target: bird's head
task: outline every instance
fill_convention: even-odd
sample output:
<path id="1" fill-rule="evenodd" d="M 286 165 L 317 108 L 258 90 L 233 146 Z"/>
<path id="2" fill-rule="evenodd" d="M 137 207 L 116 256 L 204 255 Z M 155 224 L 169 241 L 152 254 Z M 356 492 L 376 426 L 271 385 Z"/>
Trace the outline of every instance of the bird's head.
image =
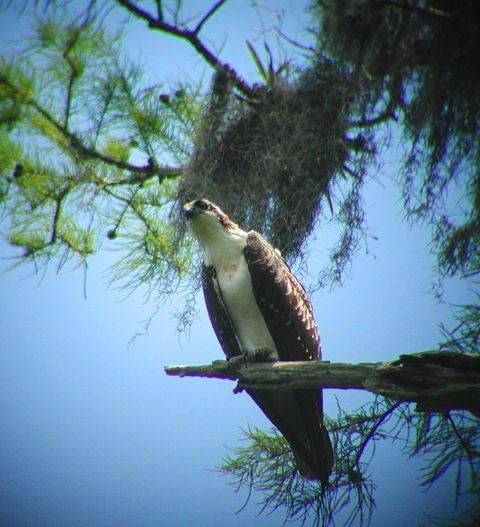
<path id="1" fill-rule="evenodd" d="M 188 203 L 183 208 L 183 213 L 188 229 L 204 249 L 220 243 L 224 243 L 247 234 L 239 228 L 218 206 L 205 199 L 199 199 Z"/>

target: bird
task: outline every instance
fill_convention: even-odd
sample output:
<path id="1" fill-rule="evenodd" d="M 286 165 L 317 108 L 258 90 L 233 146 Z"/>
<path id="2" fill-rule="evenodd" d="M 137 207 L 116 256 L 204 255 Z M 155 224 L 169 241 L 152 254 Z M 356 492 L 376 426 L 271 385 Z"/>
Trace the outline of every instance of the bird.
<path id="1" fill-rule="evenodd" d="M 202 286 L 209 318 L 221 347 L 229 361 L 300 361 L 321 360 L 320 339 L 311 304 L 304 288 L 281 255 L 263 236 L 254 230 L 244 231 L 216 205 L 207 199 L 197 199 L 183 205 L 183 214 L 188 230 L 198 242 L 203 253 L 202 274 Z M 247 392 L 290 445 L 298 471 L 303 478 L 320 481 L 325 487 L 334 466 L 334 452 L 323 418 L 322 389 L 248 389 Z"/>

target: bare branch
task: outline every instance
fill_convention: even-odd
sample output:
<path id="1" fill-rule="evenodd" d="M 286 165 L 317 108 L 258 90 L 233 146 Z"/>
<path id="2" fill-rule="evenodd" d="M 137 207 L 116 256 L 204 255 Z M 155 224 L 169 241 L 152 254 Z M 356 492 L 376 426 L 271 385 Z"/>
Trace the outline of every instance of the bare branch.
<path id="1" fill-rule="evenodd" d="M 167 23 L 162 19 L 156 18 L 151 14 L 129 0 L 118 0 L 116 2 L 138 18 L 146 22 L 151 29 L 155 29 L 187 41 L 205 60 L 211 66 L 216 70 L 224 72 L 228 77 L 237 90 L 249 99 L 253 98 L 253 90 L 238 74 L 230 65 L 221 61 L 198 37 L 198 33 L 203 25 L 210 17 L 224 2 L 219 2 L 213 7 L 213 11 L 206 14 L 200 22 L 200 29 L 198 26 L 193 30 L 191 30 Z"/>
<path id="2" fill-rule="evenodd" d="M 322 386 L 332 388 L 351 388 L 364 389 L 364 381 L 378 365 L 372 364 L 362 364 L 352 365 L 338 363 L 334 364 L 321 361 L 266 362 L 243 365 L 232 365 L 226 360 L 216 360 L 211 365 L 191 366 L 168 366 L 164 369 L 168 375 L 215 378 L 221 379 L 238 380 L 240 388 L 249 388 L 276 389 L 280 386 L 289 388 L 314 387 Z"/>
<path id="3" fill-rule="evenodd" d="M 395 110 L 399 104 L 398 95 L 399 94 L 395 94 L 396 96 L 391 95 L 387 105 L 385 107 L 379 114 L 374 117 L 363 117 L 362 119 L 355 121 L 351 121 L 348 125 L 352 128 L 366 128 L 376 126 L 383 123 L 388 122 L 392 119 L 396 120 L 395 115 Z"/>
<path id="4" fill-rule="evenodd" d="M 217 10 L 218 10 L 225 4 L 226 0 L 218 0 L 199 22 L 193 31 L 193 32 L 196 36 L 201 30 L 204 25 L 214 14 Z"/>
<path id="5" fill-rule="evenodd" d="M 374 424 L 369 431 L 365 436 L 359 446 L 351 466 L 357 466 L 366 447 L 382 424 L 385 421 L 391 416 L 400 405 L 402 403 L 398 402 L 393 405 L 387 410 L 376 420 Z"/>
<path id="6" fill-rule="evenodd" d="M 297 48 L 305 51 L 312 54 L 317 58 L 327 64 L 331 64 L 332 60 L 328 56 L 321 53 L 312 46 L 305 45 L 292 38 L 288 36 L 278 28 L 273 28 L 280 38 L 281 38 L 291 45 Z"/>
<path id="7" fill-rule="evenodd" d="M 245 388 L 264 389 L 288 388 L 293 389 L 321 387 L 326 388 L 366 390 L 399 401 L 417 401 L 419 411 L 444 411 L 454 409 L 467 409 L 476 415 L 480 415 L 480 355 L 441 351 L 433 351 L 409 355 L 402 355 L 397 361 L 389 362 L 351 364 L 316 361 L 255 363 L 244 365 L 232 365 L 226 361 L 215 361 L 211 365 L 193 366 L 171 366 L 164 368 L 168 375 L 238 380 L 237 391 Z"/>

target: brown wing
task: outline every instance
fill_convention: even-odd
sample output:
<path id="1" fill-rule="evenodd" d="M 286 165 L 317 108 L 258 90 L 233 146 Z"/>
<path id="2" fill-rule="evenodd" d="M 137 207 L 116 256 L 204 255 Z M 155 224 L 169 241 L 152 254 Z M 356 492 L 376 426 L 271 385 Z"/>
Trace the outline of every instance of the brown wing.
<path id="1" fill-rule="evenodd" d="M 288 361 L 299 360 L 317 360 L 321 358 L 320 340 L 313 314 L 311 303 L 303 287 L 279 253 L 258 233 L 250 231 L 244 251 L 251 278 L 255 298 L 276 346 L 280 360 Z M 319 478 L 325 485 L 334 464 L 334 456 L 328 433 L 323 424 L 322 389 L 300 389 L 296 390 L 260 390 L 250 391 L 251 395 L 267 416 L 278 428 L 290 444 L 301 473 L 307 478 Z"/>
<path id="2" fill-rule="evenodd" d="M 234 356 L 241 355 L 240 347 L 234 331 L 234 328 L 229 314 L 224 303 L 218 283 L 215 268 L 211 266 L 202 266 L 202 284 L 206 305 L 210 320 L 218 340 L 227 358 L 230 358 Z"/>
<path id="3" fill-rule="evenodd" d="M 310 301 L 303 287 L 279 253 L 258 233 L 251 231 L 248 236 L 244 252 L 251 278 L 255 298 L 277 348 L 280 360 L 287 361 L 321 359 L 320 341 Z"/>
<path id="4" fill-rule="evenodd" d="M 303 288 L 280 257 L 257 233 L 249 235 L 245 254 L 251 275 L 253 270 L 252 283 L 255 296 L 279 352 L 280 360 L 306 360 L 319 358 L 319 338 L 313 318 L 311 306 Z M 291 445 L 300 472 L 306 477 L 320 479 L 325 485 L 333 466 L 333 453 L 328 434 L 323 424 L 321 390 L 246 390 L 271 421 L 280 431 Z M 208 313 L 216 335 L 227 358 L 241 355 L 241 349 L 235 334 L 233 323 L 224 302 L 217 280 L 215 268 L 202 266 L 202 283 Z M 286 273 L 290 286 L 279 287 L 279 281 Z M 276 262 L 274 258 L 280 258 L 280 263 Z M 283 322 L 278 322 L 279 316 Z"/>

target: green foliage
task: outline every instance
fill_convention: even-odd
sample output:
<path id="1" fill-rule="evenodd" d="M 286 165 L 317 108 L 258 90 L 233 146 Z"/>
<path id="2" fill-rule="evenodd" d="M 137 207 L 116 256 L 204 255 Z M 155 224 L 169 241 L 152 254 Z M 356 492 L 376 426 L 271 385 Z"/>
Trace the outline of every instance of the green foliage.
<path id="1" fill-rule="evenodd" d="M 282 81 L 285 77 L 285 74 L 288 73 L 288 63 L 285 62 L 275 69 L 273 63 L 273 56 L 267 43 L 265 41 L 264 46 L 268 56 L 268 68 L 265 67 L 262 62 L 253 45 L 248 40 L 246 43 L 249 52 L 257 68 L 258 73 L 268 88 L 274 88 L 277 83 Z"/>
<path id="2" fill-rule="evenodd" d="M 428 223 L 432 229 L 432 250 L 436 251 L 440 291 L 444 278 L 454 276 L 469 280 L 474 291 L 478 291 L 478 278 L 480 271 L 480 182 L 479 178 L 480 156 L 480 70 L 475 66 L 480 52 L 479 3 L 474 0 L 447 2 L 415 0 L 408 2 L 368 0 L 364 2 L 342 1 L 317 1 L 315 12 L 321 28 L 318 34 L 318 49 L 341 67 L 347 67 L 353 83 L 357 86 L 356 105 L 363 117 L 355 123 L 359 129 L 395 122 L 395 132 L 402 137 L 401 145 L 405 153 L 399 181 L 403 189 L 404 214 L 410 221 Z M 469 317 L 473 304 L 460 310 L 466 317 L 459 327 L 468 329 L 473 347 L 466 346 L 466 338 L 457 331 L 461 342 L 457 347 L 451 333 L 447 342 L 452 348 L 478 352 L 479 319 L 475 325 Z"/>
<path id="3" fill-rule="evenodd" d="M 318 275 L 318 284 L 337 282 L 363 240 L 365 213 L 362 201 L 363 184 L 378 162 L 377 155 L 386 141 L 385 126 L 393 122 L 402 133 L 406 152 L 402 175 L 405 215 L 412 221 L 430 221 L 441 276 L 477 277 L 480 270 L 480 91 L 478 5 L 474 0 L 449 3 L 429 1 L 316 1 L 314 13 L 319 27 L 315 49 L 288 42 L 307 53 L 300 66 L 287 62 L 275 65 L 270 47 L 265 42 L 266 62 L 249 41 L 246 46 L 263 83 L 250 87 L 229 64 L 223 64 L 198 37 L 214 8 L 191 31 L 189 22 L 182 22 L 180 0 L 166 8 L 156 1 L 155 17 L 132 2 L 130 12 L 167 34 L 186 40 L 215 71 L 208 98 L 200 97 L 200 88 L 182 82 L 173 86 L 147 85 L 142 65 L 131 62 L 122 49 L 122 34 L 112 35 L 104 29 L 102 8 L 92 1 L 84 11 L 67 13 L 58 2 L 46 2 L 53 7 L 37 18 L 30 37 L 16 54 L 0 58 L 0 202 L 5 237 L 15 249 L 18 263 L 32 263 L 39 269 L 48 265 L 82 264 L 104 245 L 119 250 L 119 258 L 110 271 L 112 280 L 128 288 L 143 286 L 161 296 L 175 292 L 182 283 L 197 284 L 191 244 L 177 211 L 186 199 L 203 196 L 218 202 L 238 223 L 263 232 L 292 262 L 305 263 L 303 250 L 318 221 L 333 217 L 343 229 L 331 255 L 331 266 Z M 422 481 L 427 487 L 454 466 L 460 492 L 465 468 L 471 477 L 468 491 L 479 492 L 478 423 L 465 415 L 419 417 L 406 406 L 379 400 L 349 416 L 343 412 L 327 424 L 334 436 L 338 464 L 328 489 L 299 477 L 287 444 L 281 436 L 250 428 L 245 434 L 248 442 L 226 456 L 219 469 L 232 477 L 236 488 L 257 489 L 263 496 L 263 511 L 285 507 L 287 518 L 326 524 L 342 509 L 346 525 L 368 524 L 376 488 L 368 472 L 368 457 L 380 439 L 402 440 L 408 454 L 428 456 Z M 449 350 L 479 352 L 480 318 L 478 303 L 460 307 L 457 328 L 445 332 Z M 444 206 L 450 192 L 463 207 L 459 215 Z M 345 512 L 345 505 L 355 502 L 354 510 Z M 406 424 L 409 433 L 403 433 L 399 424 Z"/>
<path id="4" fill-rule="evenodd" d="M 326 424 L 332 436 L 336 455 L 336 465 L 328 486 L 322 489 L 320 482 L 304 480 L 298 473 L 287 441 L 274 429 L 269 433 L 252 427 L 244 432 L 244 445 L 231 448 L 229 453 L 222 459 L 218 470 L 230 478 L 236 491 L 245 488 L 249 491 L 247 502 L 253 489 L 261 496 L 262 513 L 282 508 L 285 513 L 285 521 L 295 520 L 310 524 L 326 526 L 335 523 L 354 526 L 369 525 L 375 498 L 375 484 L 368 470 L 370 461 L 377 445 L 386 440 L 398 442 L 409 457 L 421 456 L 422 464 L 420 483 L 427 488 L 442 478 L 447 471 L 455 471 L 456 486 L 454 493 L 455 500 L 465 493 L 479 494 L 480 490 L 479 435 L 478 419 L 463 411 L 450 412 L 447 417 L 436 414 L 418 414 L 408 403 L 395 403 L 378 397 L 372 402 L 351 413 L 346 413 L 339 407 L 336 420 L 327 419 Z"/>
<path id="5" fill-rule="evenodd" d="M 430 1 L 397 2 L 369 0 L 365 3 L 337 2 L 319 2 L 317 13 L 322 25 L 319 41 L 321 49 L 343 65 L 347 64 L 366 98 L 360 102 L 364 115 L 364 126 L 370 121 L 388 122 L 394 118 L 401 123 L 406 151 L 402 180 L 406 215 L 413 221 L 428 221 L 432 224 L 438 249 L 439 270 L 447 275 L 473 276 L 480 272 L 477 256 L 480 248 L 480 187 L 478 181 L 478 168 L 480 164 L 480 72 L 475 66 L 480 50 L 480 36 L 478 23 L 479 5 L 475 0 L 464 0 L 453 3 Z M 455 195 L 455 204 L 448 207 L 448 194 Z M 457 214 L 460 202 L 463 214 Z"/>
<path id="6" fill-rule="evenodd" d="M 188 241 L 174 245 L 168 213 L 175 200 L 179 175 L 191 149 L 190 138 L 199 107 L 197 92 L 190 87 L 181 85 L 171 90 L 179 93 L 168 106 L 160 102 L 161 85 L 146 87 L 142 67 L 129 61 L 122 49 L 122 35 L 111 36 L 100 24 L 100 12 L 95 12 L 93 3 L 90 9 L 80 14 L 57 11 L 47 17 L 38 17 L 25 47 L 0 62 L 0 201 L 3 211 L 5 236 L 17 250 L 16 263 L 33 263 L 37 269 L 54 262 L 59 269 L 68 262 L 83 263 L 105 243 L 121 250 L 119 264 L 112 269 L 112 277 L 133 288 L 145 284 L 160 294 L 167 294 L 188 274 L 190 246 Z"/>
<path id="7" fill-rule="evenodd" d="M 405 154 L 401 177 L 406 218 L 431 223 L 440 280 L 453 276 L 475 280 L 480 270 L 480 127 L 480 75 L 476 63 L 479 54 L 478 5 L 474 0 L 463 0 L 452 5 L 433 1 L 317 1 L 312 12 L 319 30 L 313 47 L 285 39 L 287 49 L 272 53 L 266 37 L 263 54 L 249 41 L 246 47 L 262 82 L 250 86 L 230 65 L 223 63 L 199 36 L 224 2 L 218 2 L 202 16 L 185 17 L 181 1 L 142 8 L 135 2 L 114 2 L 152 29 L 187 42 L 215 71 L 209 95 L 201 97 L 199 89 L 182 82 L 174 86 L 146 85 L 143 67 L 126 59 L 120 34 L 111 36 L 103 27 L 106 11 L 94 1 L 82 10 L 74 3 L 45 2 L 48 9 L 36 19 L 31 36 L 18 53 L 0 60 L 0 193 L 7 237 L 18 250 L 19 261 L 44 265 L 54 260 L 60 266 L 73 257 L 80 263 L 106 243 L 122 250 L 122 258 L 111 276 L 134 288 L 143 283 L 166 294 L 185 279 L 192 285 L 188 268 L 190 245 L 179 210 L 184 201 L 201 195 L 219 203 L 242 226 L 259 230 L 301 269 L 306 263 L 306 244 L 319 221 L 338 223 L 340 236 L 330 255 L 330 265 L 318 273 L 316 286 L 340 282 L 354 254 L 366 242 L 365 213 L 362 198 L 364 182 L 377 169 L 382 148 L 388 141 L 388 125 L 394 123 L 394 137 L 401 133 Z M 459 325 L 473 337 L 479 334 L 471 320 Z M 273 56 L 296 57 L 297 61 L 280 59 L 276 64 Z M 77 11 L 68 15 L 65 5 Z M 474 305 L 463 311 L 467 317 Z"/>
<path id="8" fill-rule="evenodd" d="M 120 260 L 111 268 L 110 273 L 113 280 L 130 289 L 134 289 L 141 286 L 147 286 L 150 292 L 162 291 L 166 295 L 175 292 L 182 281 L 186 279 L 193 280 L 196 269 L 192 268 L 191 263 L 192 253 L 191 240 L 187 238 L 181 246 L 176 243 L 172 226 L 165 211 L 167 205 L 175 199 L 176 187 L 175 183 L 164 183 L 162 195 L 158 191 L 158 184 L 154 182 L 149 182 L 144 185 L 142 196 L 133 195 L 128 198 L 129 207 L 121 212 L 122 216 L 115 229 L 110 232 L 109 236 L 115 239 L 118 234 L 120 238 L 118 242 L 123 254 Z"/>
<path id="9" fill-rule="evenodd" d="M 458 323 L 453 329 L 448 329 L 442 323 L 441 328 L 445 338 L 443 346 L 447 349 L 464 353 L 480 353 L 480 327 L 479 323 L 480 317 L 480 294 L 475 296 L 476 304 L 469 304 L 457 306 L 456 319 Z"/>

